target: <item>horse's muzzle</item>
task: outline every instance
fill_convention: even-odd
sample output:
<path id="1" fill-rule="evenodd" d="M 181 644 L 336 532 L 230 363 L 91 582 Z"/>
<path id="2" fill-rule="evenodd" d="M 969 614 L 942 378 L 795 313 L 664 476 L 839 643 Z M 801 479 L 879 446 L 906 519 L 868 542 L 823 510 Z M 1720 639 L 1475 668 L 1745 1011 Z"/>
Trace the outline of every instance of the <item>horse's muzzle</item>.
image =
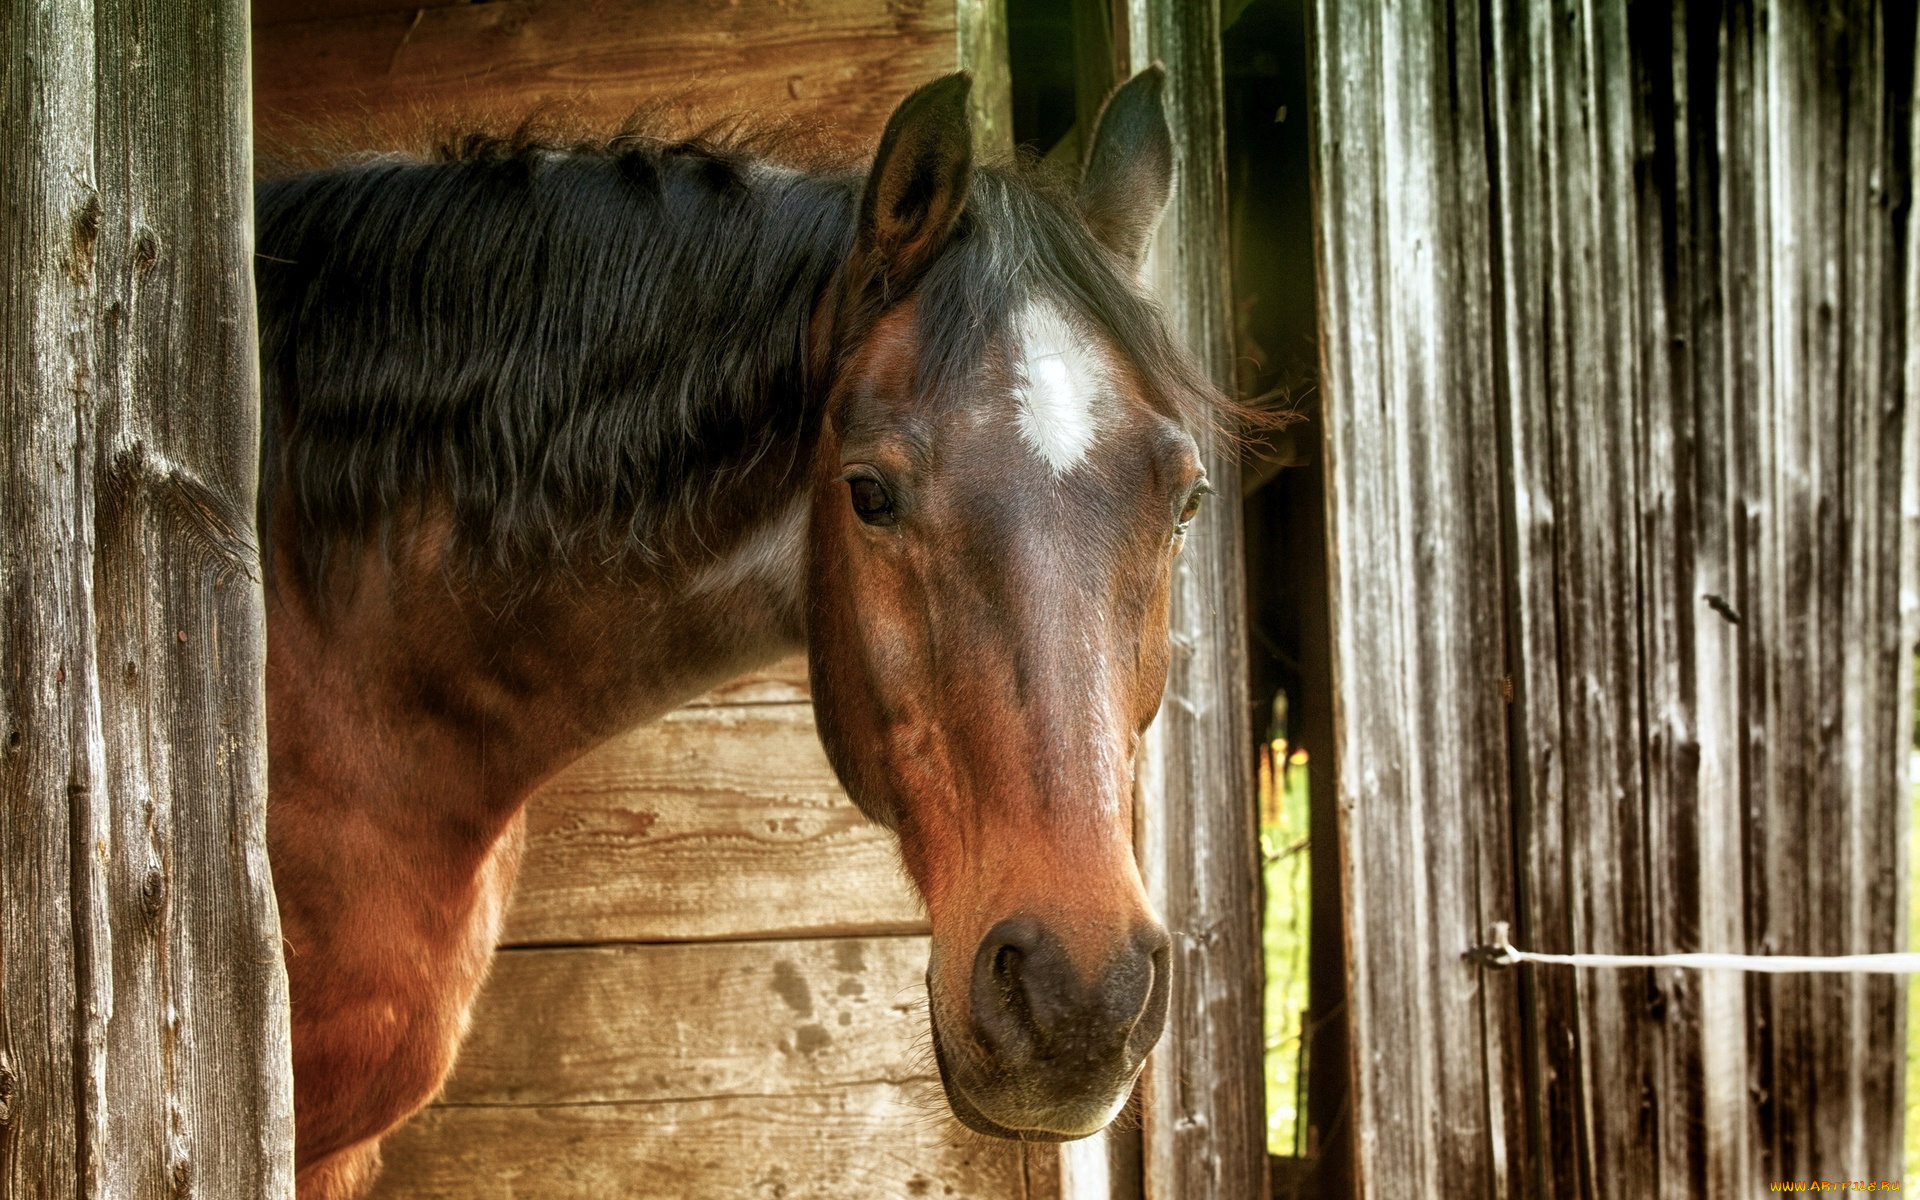
<path id="1" fill-rule="evenodd" d="M 970 1012 L 966 1030 L 934 1028 L 935 1051 L 951 1106 L 959 1119 L 980 1133 L 1029 1141 L 1064 1141 L 1086 1136 L 1103 1128 L 1123 1104 L 1143 1061 L 1163 1030 L 1169 994 L 1169 937 L 1159 924 L 1147 921 L 1135 927 L 1106 961 L 1090 971 L 1077 965 L 1056 935 L 1038 919 L 1018 915 L 995 924 L 975 952 L 968 997 Z"/>

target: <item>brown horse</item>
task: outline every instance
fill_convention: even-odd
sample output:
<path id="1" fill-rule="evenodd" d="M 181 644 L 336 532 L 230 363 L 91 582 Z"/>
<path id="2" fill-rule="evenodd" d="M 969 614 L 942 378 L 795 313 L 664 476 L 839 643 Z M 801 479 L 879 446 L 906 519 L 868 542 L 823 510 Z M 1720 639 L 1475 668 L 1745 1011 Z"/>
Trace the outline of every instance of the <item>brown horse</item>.
<path id="1" fill-rule="evenodd" d="M 433 1097 L 454 1060 L 514 876 L 527 797 L 594 744 L 759 663 L 806 646 L 820 734 L 852 799 L 893 831 L 932 921 L 928 982 L 935 1050 L 952 1110 L 977 1131 L 1034 1141 L 1080 1138 L 1112 1118 L 1162 1027 L 1168 993 L 1167 936 L 1150 911 L 1132 853 L 1131 761 L 1165 684 L 1171 563 L 1206 488 L 1192 433 L 1227 410 L 1174 347 L 1132 279 L 1170 186 L 1171 148 L 1156 69 L 1120 88 L 1105 109 L 1078 192 L 1056 189 L 1031 170 L 973 166 L 961 75 L 919 89 L 894 114 L 869 172 L 775 165 L 748 146 L 624 137 L 587 145 L 474 139 L 431 161 L 379 158 L 262 184 L 258 198 L 269 545 L 270 842 L 293 998 L 299 1196 L 304 1200 L 357 1196 L 377 1168 L 379 1139 Z"/>

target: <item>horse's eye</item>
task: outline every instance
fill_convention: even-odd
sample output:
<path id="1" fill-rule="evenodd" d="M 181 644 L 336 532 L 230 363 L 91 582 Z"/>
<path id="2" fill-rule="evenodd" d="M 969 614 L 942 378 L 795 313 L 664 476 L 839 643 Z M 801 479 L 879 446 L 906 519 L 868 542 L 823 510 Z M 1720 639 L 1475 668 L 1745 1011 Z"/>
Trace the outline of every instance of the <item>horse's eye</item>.
<path id="1" fill-rule="evenodd" d="M 1189 493 L 1178 518 L 1171 540 L 1172 547 L 1177 551 L 1183 544 L 1191 523 L 1200 510 L 1204 496 L 1209 495 L 1213 489 L 1204 481 L 1200 481 Z"/>
<path id="2" fill-rule="evenodd" d="M 883 484 L 877 479 L 867 476 L 857 476 L 849 480 L 852 505 L 859 518 L 868 524 L 879 525 L 892 523 L 894 515 L 893 503 Z"/>
<path id="3" fill-rule="evenodd" d="M 1187 498 L 1179 516 L 1178 523 L 1180 529 L 1183 533 L 1199 512 L 1204 497 L 1212 492 L 1210 485 L 1203 481 L 1194 486 Z"/>

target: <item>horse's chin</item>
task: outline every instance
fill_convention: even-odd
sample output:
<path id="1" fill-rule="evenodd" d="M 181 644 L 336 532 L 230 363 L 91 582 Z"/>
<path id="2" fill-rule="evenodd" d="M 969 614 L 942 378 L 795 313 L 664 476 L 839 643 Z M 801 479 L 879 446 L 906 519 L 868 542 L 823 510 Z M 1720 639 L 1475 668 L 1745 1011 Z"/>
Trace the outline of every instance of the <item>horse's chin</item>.
<path id="1" fill-rule="evenodd" d="M 943 1087 L 952 1112 L 962 1123 L 975 1132 L 1002 1139 L 1034 1143 L 1059 1143 L 1078 1140 L 1090 1136 L 1106 1126 L 1104 1119 L 1097 1126 L 1077 1132 L 1064 1132 L 1043 1128 L 1015 1128 L 1000 1124 L 984 1115 L 968 1096 L 951 1069 L 937 1022 L 932 1027 L 933 1048 Z"/>

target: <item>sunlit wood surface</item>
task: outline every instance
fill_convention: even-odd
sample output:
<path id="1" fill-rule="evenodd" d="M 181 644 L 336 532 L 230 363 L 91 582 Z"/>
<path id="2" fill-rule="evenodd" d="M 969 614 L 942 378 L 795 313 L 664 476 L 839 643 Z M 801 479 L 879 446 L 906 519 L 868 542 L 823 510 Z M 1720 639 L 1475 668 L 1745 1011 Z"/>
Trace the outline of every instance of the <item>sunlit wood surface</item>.
<path id="1" fill-rule="evenodd" d="M 876 0 L 682 0 L 636 3 L 626 0 L 495 0 L 489 3 L 395 3 L 388 0 L 272 0 L 255 6 L 254 97 L 262 146 L 271 153 L 357 145 L 395 148 L 429 146 L 445 131 L 487 122 L 509 130 L 531 113 L 561 124 L 608 131 L 638 110 L 662 110 L 667 124 L 689 126 L 740 114 L 800 120 L 832 142 L 858 151 L 872 147 L 898 99 L 915 85 L 954 68 L 958 38 L 954 4 L 899 4 Z"/>

